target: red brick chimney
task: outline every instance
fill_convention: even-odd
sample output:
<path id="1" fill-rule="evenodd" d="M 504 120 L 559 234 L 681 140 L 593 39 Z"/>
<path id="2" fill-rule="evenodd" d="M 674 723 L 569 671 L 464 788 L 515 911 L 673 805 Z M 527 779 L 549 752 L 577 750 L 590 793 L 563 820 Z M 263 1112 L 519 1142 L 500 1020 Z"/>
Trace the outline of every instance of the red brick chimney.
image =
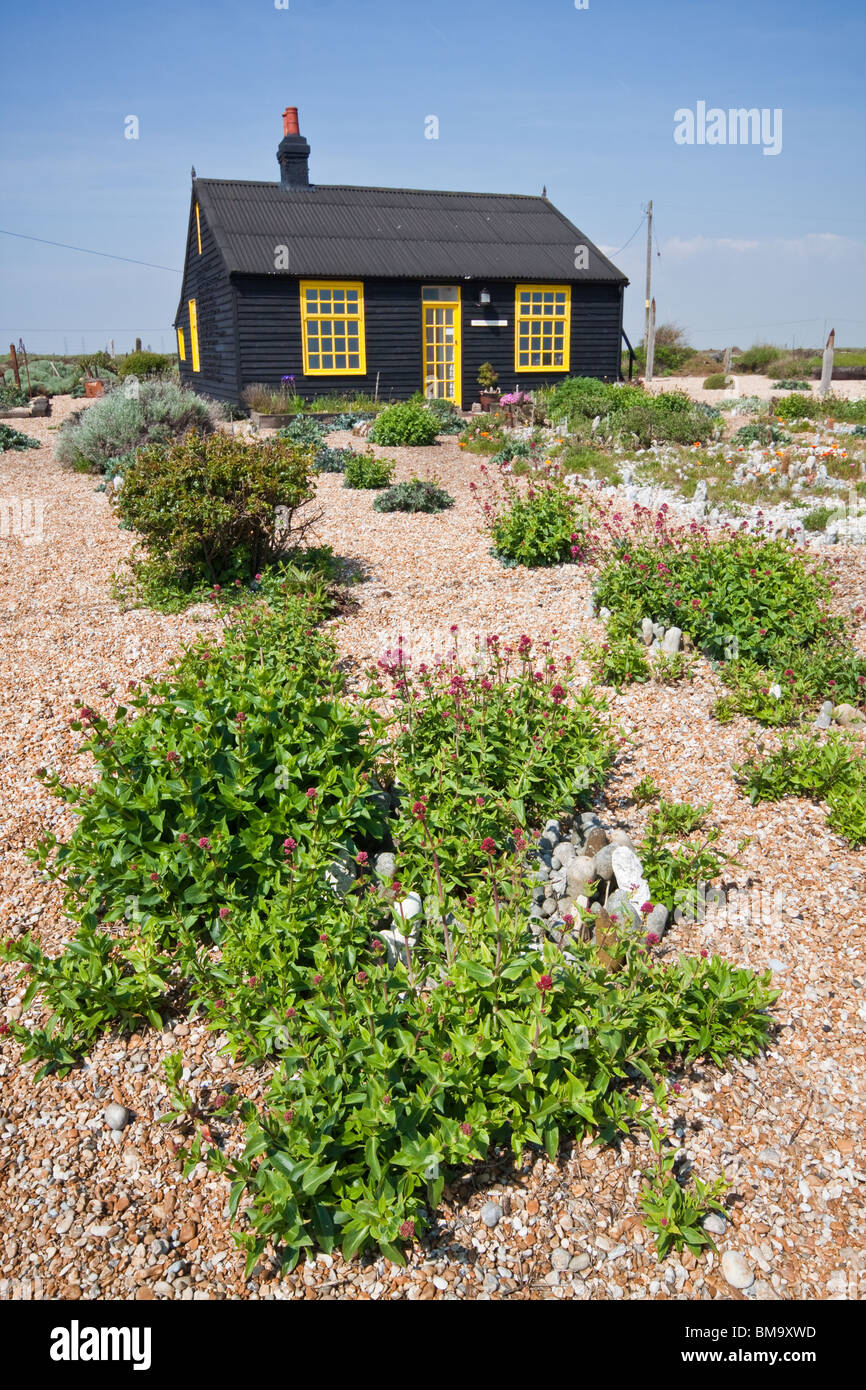
<path id="1" fill-rule="evenodd" d="M 282 186 L 287 189 L 309 186 L 309 177 L 308 162 L 310 147 L 299 132 L 298 107 L 286 107 L 283 113 L 283 138 L 278 147 L 277 158 L 280 165 Z"/>

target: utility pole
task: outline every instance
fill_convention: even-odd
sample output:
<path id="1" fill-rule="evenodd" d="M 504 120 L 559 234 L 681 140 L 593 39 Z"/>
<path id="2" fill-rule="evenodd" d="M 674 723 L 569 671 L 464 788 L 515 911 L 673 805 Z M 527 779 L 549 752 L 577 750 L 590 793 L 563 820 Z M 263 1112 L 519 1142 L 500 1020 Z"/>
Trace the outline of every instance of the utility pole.
<path id="1" fill-rule="evenodd" d="M 651 302 L 647 335 L 645 380 L 646 384 L 653 380 L 654 363 L 655 335 L 655 327 L 656 309 L 654 298 Z"/>
<path id="2" fill-rule="evenodd" d="M 647 210 L 647 238 L 646 271 L 645 320 L 645 347 L 648 348 L 649 340 L 651 297 L 652 240 L 652 228 L 653 204 L 650 199 Z"/>

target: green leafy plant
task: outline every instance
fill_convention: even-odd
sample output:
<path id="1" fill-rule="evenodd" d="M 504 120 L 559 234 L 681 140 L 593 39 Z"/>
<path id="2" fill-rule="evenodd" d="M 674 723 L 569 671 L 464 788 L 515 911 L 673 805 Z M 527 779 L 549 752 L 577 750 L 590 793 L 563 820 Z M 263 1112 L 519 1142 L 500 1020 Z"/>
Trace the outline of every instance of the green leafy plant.
<path id="1" fill-rule="evenodd" d="M 776 387 L 781 390 L 788 390 L 802 392 L 810 390 L 810 383 L 806 380 L 788 378 L 784 378 L 776 382 Z"/>
<path id="2" fill-rule="evenodd" d="M 545 566 L 571 562 L 588 557 L 589 516 L 580 500 L 556 478 L 532 481 L 526 490 L 510 480 L 505 479 L 498 491 L 492 488 L 488 496 L 481 501 L 484 523 L 492 542 L 492 552 L 504 563 L 522 564 L 528 567 Z M 490 482 L 485 470 L 483 476 Z"/>
<path id="3" fill-rule="evenodd" d="M 339 473 L 345 472 L 348 461 L 357 456 L 351 448 L 336 448 L 323 443 L 316 449 L 315 460 L 316 472 Z"/>
<path id="4" fill-rule="evenodd" d="M 184 584 L 205 575 L 217 582 L 240 566 L 250 578 L 281 551 L 297 543 L 304 526 L 295 519 L 299 510 L 313 495 L 313 452 L 279 438 L 257 443 L 220 432 L 203 436 L 191 431 L 184 439 L 168 446 L 152 445 L 139 450 L 133 463 L 126 469 L 117 505 L 123 520 L 138 532 L 151 559 Z"/>
<path id="5" fill-rule="evenodd" d="M 130 395 L 118 389 L 96 400 L 83 411 L 75 413 L 64 422 L 58 434 L 55 449 L 58 460 L 66 465 L 104 473 L 108 460 L 131 453 L 146 443 L 168 444 L 195 428 L 201 435 L 213 430 L 211 409 L 202 398 L 170 382 L 145 380 Z"/>
<path id="6" fill-rule="evenodd" d="M 723 372 L 718 373 L 713 373 L 704 379 L 703 384 L 703 389 L 708 390 L 723 390 L 727 388 L 731 385 L 731 379 Z"/>
<path id="7" fill-rule="evenodd" d="M 23 451 L 28 449 L 41 447 L 40 441 L 24 434 L 0 421 L 0 452 L 9 451 Z"/>
<path id="8" fill-rule="evenodd" d="M 400 447 L 413 446 L 428 446 L 434 444 L 439 431 L 436 416 L 423 406 L 407 402 L 390 406 L 379 414 L 370 429 L 368 437 L 372 442 L 380 445 Z"/>
<path id="9" fill-rule="evenodd" d="M 632 797 L 635 803 L 639 807 L 649 804 L 657 799 L 661 794 L 661 790 L 650 774 L 645 774 L 635 786 L 632 793 Z"/>
<path id="10" fill-rule="evenodd" d="M 324 445 L 327 433 L 326 427 L 319 421 L 311 417 L 300 414 L 286 427 L 278 431 L 276 437 L 290 442 L 294 444 L 317 449 Z"/>
<path id="11" fill-rule="evenodd" d="M 433 481 L 414 478 L 394 485 L 373 501 L 374 510 L 385 512 L 401 511 L 406 512 L 437 513 L 454 506 L 454 498 Z"/>
<path id="12" fill-rule="evenodd" d="M 653 903 L 663 903 L 678 919 L 685 917 L 690 920 L 702 915 L 701 885 L 711 884 L 724 870 L 737 864 L 735 856 L 720 855 L 716 848 L 722 834 L 717 826 L 706 826 L 706 818 L 712 807 L 671 802 L 660 796 L 657 806 L 649 813 L 645 833 L 638 852 Z M 747 842 L 741 841 L 735 852 L 740 853 Z M 699 831 L 700 838 L 692 838 Z"/>
<path id="13" fill-rule="evenodd" d="M 27 391 L 12 384 L 6 384 L 0 378 L 0 409 L 10 409 L 27 406 L 30 399 Z"/>
<path id="14" fill-rule="evenodd" d="M 143 351 L 131 352 L 117 364 L 116 370 L 119 377 L 124 378 L 131 376 L 142 378 L 159 375 L 170 371 L 174 365 L 174 359 L 166 355 Z M 103 365 L 110 366 L 111 359 Z"/>
<path id="15" fill-rule="evenodd" d="M 825 802 L 828 808 L 827 822 L 835 832 L 845 837 L 854 848 L 866 844 L 866 773 L 862 751 L 848 735 L 832 734 L 823 742 L 809 735 L 798 738 L 784 737 L 780 749 L 762 758 L 754 754 L 734 770 L 738 778 L 743 783 L 752 803 L 795 795 Z"/>
<path id="16" fill-rule="evenodd" d="M 697 1177 L 682 1183 L 675 1172 L 676 1152 L 672 1147 L 665 1147 L 661 1134 L 655 1130 L 650 1137 L 656 1161 L 655 1168 L 646 1172 L 647 1182 L 641 1195 L 639 1203 L 648 1227 L 655 1235 L 659 1261 L 663 1260 L 671 1250 L 681 1250 L 687 1247 L 693 1255 L 699 1256 L 706 1247 L 717 1249 L 711 1237 L 701 1223 L 712 1211 L 725 1212 L 721 1199 L 729 1184 L 721 1177 L 710 1184 Z"/>
<path id="17" fill-rule="evenodd" d="M 359 489 L 378 489 L 387 487 L 392 481 L 394 470 L 393 461 L 376 457 L 372 449 L 368 448 L 364 453 L 351 451 L 351 456 L 347 459 L 344 471 L 344 487 Z"/>
<path id="18" fill-rule="evenodd" d="M 485 391 L 493 391 L 497 388 L 499 380 L 499 375 L 490 362 L 486 361 L 480 365 L 476 379 L 478 385 Z"/>

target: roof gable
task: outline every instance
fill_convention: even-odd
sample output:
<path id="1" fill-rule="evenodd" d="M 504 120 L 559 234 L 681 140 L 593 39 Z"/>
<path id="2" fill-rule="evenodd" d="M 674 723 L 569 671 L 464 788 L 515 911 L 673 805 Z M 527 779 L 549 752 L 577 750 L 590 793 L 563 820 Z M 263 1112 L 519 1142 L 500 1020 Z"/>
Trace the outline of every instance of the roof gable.
<path id="1" fill-rule="evenodd" d="M 193 188 L 230 273 L 287 275 L 428 278 L 433 279 L 496 278 L 562 281 L 604 281 L 628 284 L 627 279 L 588 239 L 545 198 L 535 196 L 336 186 L 284 187 L 280 183 L 197 179 Z M 576 247 L 587 246 L 588 267 L 575 269 Z M 288 247 L 288 268 L 275 269 L 279 246 Z"/>

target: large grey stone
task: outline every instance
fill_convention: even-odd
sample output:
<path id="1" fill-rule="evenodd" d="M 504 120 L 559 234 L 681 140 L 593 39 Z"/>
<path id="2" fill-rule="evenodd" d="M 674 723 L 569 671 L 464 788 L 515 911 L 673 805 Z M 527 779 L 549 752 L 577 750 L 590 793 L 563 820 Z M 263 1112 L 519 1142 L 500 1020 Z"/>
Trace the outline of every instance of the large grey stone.
<path id="1" fill-rule="evenodd" d="M 666 928 L 669 916 L 669 911 L 666 905 L 660 903 L 654 905 L 651 913 L 648 914 L 645 920 L 645 926 L 647 933 L 654 933 L 661 938 Z"/>
<path id="2" fill-rule="evenodd" d="M 622 846 L 627 847 L 635 852 L 635 846 L 632 839 L 626 831 L 619 829 L 613 829 L 609 835 L 609 842 L 613 847 Z"/>
<path id="3" fill-rule="evenodd" d="M 597 876 L 595 872 L 594 859 L 584 855 L 576 855 L 569 864 L 566 873 L 566 883 L 571 896 L 582 894 L 589 896 L 591 887 Z"/>
<path id="4" fill-rule="evenodd" d="M 118 1103 L 110 1103 L 104 1111 L 104 1118 L 108 1128 L 114 1131 L 122 1131 L 129 1123 L 131 1118 L 131 1112 L 125 1107 Z"/>
<path id="5" fill-rule="evenodd" d="M 649 900 L 649 888 L 645 879 L 641 862 L 634 850 L 624 845 L 614 846 L 612 857 L 612 864 L 617 887 L 628 892 L 630 899 L 638 909 Z"/>
<path id="6" fill-rule="evenodd" d="M 396 870 L 395 854 L 386 851 L 378 854 L 374 862 L 374 865 L 376 877 L 383 881 L 387 880 L 389 881 L 394 877 Z"/>
<path id="7" fill-rule="evenodd" d="M 666 655 L 674 655 L 679 651 L 682 637 L 682 630 L 675 626 L 671 626 L 665 633 L 662 643 L 662 652 Z"/>
<path id="8" fill-rule="evenodd" d="M 562 840 L 555 846 L 553 857 L 558 860 L 561 867 L 566 868 L 575 855 L 575 849 L 569 840 Z"/>
<path id="9" fill-rule="evenodd" d="M 612 858 L 614 846 L 608 844 L 597 852 L 593 859 L 593 871 L 595 877 L 607 882 L 613 880 L 613 869 Z"/>
<path id="10" fill-rule="evenodd" d="M 608 837 L 607 833 L 601 825 L 595 825 L 589 829 L 586 835 L 584 849 L 585 854 L 594 856 L 608 844 Z"/>
<path id="11" fill-rule="evenodd" d="M 641 634 L 644 645 L 648 647 L 652 644 L 653 636 L 653 624 L 651 618 L 643 618 L 641 625 Z"/>
<path id="12" fill-rule="evenodd" d="M 836 723 L 843 727 L 846 727 L 863 722 L 863 717 L 857 709 L 849 703 L 841 703 L 833 708 L 833 717 Z"/>

